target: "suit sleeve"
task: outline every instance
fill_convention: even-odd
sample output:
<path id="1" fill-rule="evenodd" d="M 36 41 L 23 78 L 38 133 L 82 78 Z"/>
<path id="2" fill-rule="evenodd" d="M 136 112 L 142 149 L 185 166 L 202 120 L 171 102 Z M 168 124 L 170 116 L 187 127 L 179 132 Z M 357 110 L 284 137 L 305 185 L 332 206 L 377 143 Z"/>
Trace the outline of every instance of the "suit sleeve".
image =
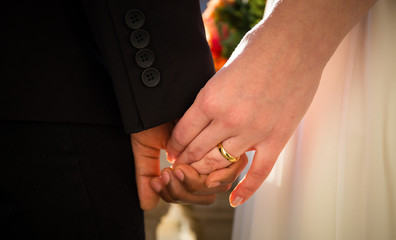
<path id="1" fill-rule="evenodd" d="M 115 92 L 126 132 L 131 133 L 141 131 L 180 118 L 191 104 L 199 91 L 214 73 L 213 61 L 206 40 L 198 0 L 174 0 L 170 1 L 154 0 L 131 0 L 97 1 L 85 0 L 83 5 L 95 39 L 98 45 L 105 63 L 111 75 Z"/>

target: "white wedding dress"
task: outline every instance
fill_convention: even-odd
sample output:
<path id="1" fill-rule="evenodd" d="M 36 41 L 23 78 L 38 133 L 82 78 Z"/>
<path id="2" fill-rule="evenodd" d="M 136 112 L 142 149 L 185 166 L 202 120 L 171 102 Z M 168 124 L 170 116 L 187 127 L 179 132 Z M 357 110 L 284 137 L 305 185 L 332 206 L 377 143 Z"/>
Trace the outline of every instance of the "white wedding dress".
<path id="1" fill-rule="evenodd" d="M 367 16 L 355 26 L 342 42 L 324 70 L 320 86 L 312 104 L 304 118 L 280 156 L 270 176 L 250 200 L 236 209 L 233 233 L 233 240 L 279 240 L 283 239 L 302 240 L 396 240 L 396 0 L 378 0 Z M 270 0 L 266 12 L 266 17 L 273 6 Z"/>

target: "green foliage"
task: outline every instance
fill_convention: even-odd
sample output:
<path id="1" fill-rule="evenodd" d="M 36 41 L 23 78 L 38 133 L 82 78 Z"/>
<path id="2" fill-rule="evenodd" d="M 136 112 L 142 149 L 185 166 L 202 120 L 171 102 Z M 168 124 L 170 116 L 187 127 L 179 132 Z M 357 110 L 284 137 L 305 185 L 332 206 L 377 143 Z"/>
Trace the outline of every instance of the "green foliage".
<path id="1" fill-rule="evenodd" d="M 216 19 L 215 19 L 220 36 L 222 48 L 222 56 L 229 58 L 239 42 L 246 33 L 252 28 L 262 19 L 265 7 L 266 0 L 235 0 L 234 4 L 230 4 L 220 7 L 215 10 L 216 14 Z M 228 28 L 228 36 L 224 36 L 223 28 Z"/>

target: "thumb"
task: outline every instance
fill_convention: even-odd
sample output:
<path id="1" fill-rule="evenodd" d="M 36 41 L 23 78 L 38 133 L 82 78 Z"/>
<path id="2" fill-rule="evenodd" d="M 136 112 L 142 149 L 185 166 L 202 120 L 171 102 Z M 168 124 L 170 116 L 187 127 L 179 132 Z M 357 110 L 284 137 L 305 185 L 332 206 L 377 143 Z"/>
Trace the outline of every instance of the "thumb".
<path id="1" fill-rule="evenodd" d="M 257 190 L 268 176 L 270 173 L 276 161 L 278 154 L 268 155 L 266 151 L 261 151 L 257 149 L 251 166 L 248 172 L 244 178 L 234 189 L 230 195 L 229 200 L 232 207 L 236 207 L 242 204 L 252 196 Z"/>

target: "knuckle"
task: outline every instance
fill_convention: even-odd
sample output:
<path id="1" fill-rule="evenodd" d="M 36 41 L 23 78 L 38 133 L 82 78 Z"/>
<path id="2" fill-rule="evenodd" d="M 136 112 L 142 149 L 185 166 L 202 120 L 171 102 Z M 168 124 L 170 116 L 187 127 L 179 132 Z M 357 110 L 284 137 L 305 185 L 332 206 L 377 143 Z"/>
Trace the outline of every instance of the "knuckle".
<path id="1" fill-rule="evenodd" d="M 233 110 L 229 110 L 227 114 L 231 117 L 225 118 L 223 120 L 223 127 L 227 129 L 235 129 L 240 127 L 244 124 L 243 121 L 243 116 L 240 115 L 242 114 L 237 113 Z"/>
<path id="2" fill-rule="evenodd" d="M 217 107 L 216 100 L 213 99 L 207 91 L 202 91 L 200 94 L 200 96 L 198 104 L 199 109 L 205 114 L 209 114 L 215 111 Z"/>
<path id="3" fill-rule="evenodd" d="M 195 161 L 201 160 L 200 159 L 200 153 L 195 150 L 193 149 L 195 148 L 189 147 L 186 150 L 186 154 L 189 159 Z"/>
<path id="4" fill-rule="evenodd" d="M 245 192 L 247 196 L 250 196 L 255 193 L 257 189 L 265 179 L 268 175 L 268 173 L 267 169 L 263 169 L 259 170 L 256 170 L 251 172 L 249 182 L 246 182 L 243 187 L 243 191 Z"/>
<path id="5" fill-rule="evenodd" d="M 245 185 L 243 189 L 244 194 L 245 193 L 244 195 L 249 196 L 251 196 L 256 190 L 256 188 L 252 185 Z"/>
<path id="6" fill-rule="evenodd" d="M 234 117 L 235 116 L 228 118 L 226 118 L 224 124 L 225 122 L 226 127 L 228 127 L 232 128 L 238 126 L 239 122 L 236 116 Z"/>
<path id="7" fill-rule="evenodd" d="M 255 170 L 251 172 L 251 178 L 256 179 L 264 180 L 267 176 L 269 172 L 267 168 L 263 168 L 261 169 Z"/>
<path id="8" fill-rule="evenodd" d="M 210 101 L 206 100 L 201 103 L 200 109 L 204 114 L 209 115 L 210 115 L 213 110 L 214 112 L 214 107 L 215 107 L 213 103 Z"/>
<path id="9" fill-rule="evenodd" d="M 203 148 L 199 145 L 195 144 L 191 144 L 189 147 L 189 151 L 193 153 L 195 153 L 196 160 L 200 160 L 201 159 L 201 155 L 203 151 Z"/>
<path id="10" fill-rule="evenodd" d="M 209 171 L 212 171 L 222 168 L 222 165 L 219 160 L 210 158 L 207 158 L 204 160 L 207 167 L 208 167 Z"/>
<path id="11" fill-rule="evenodd" d="M 185 133 L 184 135 L 182 129 L 178 128 L 180 129 L 174 129 L 176 130 L 172 133 L 172 137 L 174 141 L 174 142 L 177 146 L 178 147 L 183 146 L 184 140 Z"/>

